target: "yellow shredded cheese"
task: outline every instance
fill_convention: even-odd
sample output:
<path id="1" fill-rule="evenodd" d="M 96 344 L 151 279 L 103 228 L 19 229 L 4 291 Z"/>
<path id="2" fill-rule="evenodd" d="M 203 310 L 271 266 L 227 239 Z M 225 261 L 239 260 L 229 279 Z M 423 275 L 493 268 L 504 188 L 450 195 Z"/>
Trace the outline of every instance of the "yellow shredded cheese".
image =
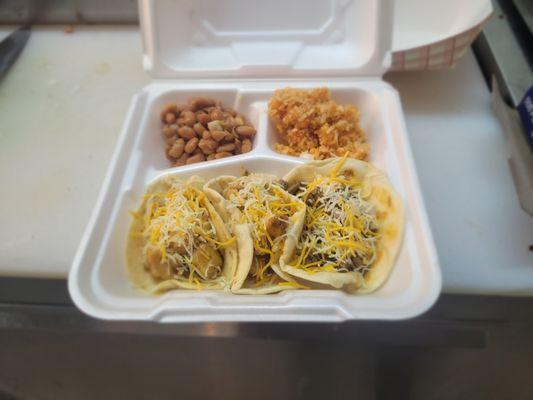
<path id="1" fill-rule="evenodd" d="M 241 223 L 247 223 L 251 229 L 254 251 L 254 262 L 261 263 L 256 259 L 263 257 L 269 261 L 252 269 L 256 272 L 254 276 L 256 283 L 263 283 L 268 279 L 267 272 L 271 269 L 271 265 L 276 262 L 283 249 L 286 234 L 272 238 L 267 229 L 267 222 L 274 217 L 289 223 L 291 217 L 298 211 L 302 209 L 304 205 L 290 197 L 279 185 L 278 180 L 265 175 L 252 174 L 238 178 L 230 183 L 224 192 L 224 196 L 229 202 L 231 207 L 237 207 L 241 213 Z"/>
<path id="2" fill-rule="evenodd" d="M 160 256 L 160 263 L 166 270 L 170 276 L 187 280 L 191 284 L 195 283 L 201 289 L 201 282 L 205 280 L 192 263 L 194 251 L 202 244 L 208 244 L 216 249 L 225 247 L 235 242 L 237 237 L 232 237 L 224 242 L 218 241 L 215 228 L 208 210 L 201 204 L 205 195 L 193 186 L 178 180 L 172 181 L 167 192 L 148 193 L 145 197 L 146 204 L 144 216 L 132 212 L 133 218 L 142 218 L 144 225 L 144 230 L 140 233 L 146 242 L 142 252 L 147 264 L 149 261 L 148 252 L 156 250 Z"/>
<path id="3" fill-rule="evenodd" d="M 367 200 L 361 182 L 338 174 L 347 158 L 343 156 L 328 176 L 319 176 L 311 182 L 303 182 L 298 196 L 308 204 L 305 223 L 292 265 L 312 274 L 321 271 L 334 272 L 358 272 L 364 274 L 375 260 L 380 236 L 379 224 L 374 206 Z"/>

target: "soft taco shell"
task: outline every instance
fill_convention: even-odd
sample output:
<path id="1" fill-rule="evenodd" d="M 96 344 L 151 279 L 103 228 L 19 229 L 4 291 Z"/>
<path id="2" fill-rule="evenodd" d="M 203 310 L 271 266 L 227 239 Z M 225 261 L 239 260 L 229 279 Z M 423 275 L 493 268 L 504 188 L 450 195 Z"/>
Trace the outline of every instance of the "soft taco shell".
<path id="1" fill-rule="evenodd" d="M 278 263 L 274 263 L 270 266 L 280 278 L 280 282 L 289 282 L 294 284 L 293 286 L 275 285 L 262 286 L 255 288 L 249 288 L 243 287 L 252 265 L 254 253 L 252 234 L 247 223 L 240 223 L 242 215 L 240 210 L 236 207 L 232 206 L 231 202 L 224 198 L 223 194 L 228 185 L 235 181 L 237 178 L 233 176 L 221 176 L 207 182 L 204 187 L 204 191 L 215 208 L 222 218 L 228 223 L 237 239 L 238 257 L 238 262 L 235 275 L 231 286 L 231 290 L 236 293 L 243 294 L 262 294 L 275 293 L 284 290 L 297 288 L 298 284 L 293 277 L 282 270 Z M 291 257 L 302 229 L 305 216 L 305 205 L 302 210 L 295 213 L 291 218 L 291 222 L 288 227 L 282 253 L 280 257 L 290 258 Z M 254 174 L 263 176 L 266 179 L 279 180 L 279 178 L 273 175 L 261 174 Z M 300 201 L 287 192 L 287 196 L 294 197 L 295 201 Z"/>
<path id="2" fill-rule="evenodd" d="M 375 206 L 377 217 L 380 223 L 382 236 L 377 250 L 376 259 L 364 276 L 356 272 L 338 272 L 320 271 L 313 273 L 308 272 L 290 265 L 291 257 L 281 257 L 280 262 L 282 270 L 294 276 L 308 281 L 340 288 L 353 293 L 367 293 L 375 290 L 382 285 L 389 275 L 393 267 L 402 242 L 404 222 L 404 211 L 402 201 L 394 190 L 385 174 L 369 163 L 355 159 L 347 158 L 337 173 L 340 174 L 348 170 L 354 178 L 362 182 L 364 190 L 368 190 L 367 200 Z M 337 166 L 341 158 L 334 158 L 326 160 L 313 161 L 297 167 L 290 171 L 283 179 L 290 185 L 300 182 L 310 182 L 319 176 L 328 176 Z"/>
<path id="3" fill-rule="evenodd" d="M 199 289 L 198 285 L 181 279 L 171 279 L 163 280 L 154 278 L 145 270 L 143 260 L 143 248 L 145 244 L 144 238 L 135 233 L 142 232 L 144 228 L 144 219 L 135 216 L 130 226 L 126 247 L 126 261 L 128 276 L 133 285 L 143 291 L 154 293 L 160 293 L 175 289 Z M 201 289 L 222 289 L 229 288 L 229 284 L 233 278 L 237 264 L 237 246 L 235 242 L 221 249 L 223 257 L 223 267 L 221 276 L 208 282 L 202 282 Z M 213 223 L 218 241 L 225 242 L 231 239 L 231 234 L 206 195 L 199 201 L 207 210 Z M 147 188 L 146 194 L 168 191 L 172 183 L 177 179 L 171 175 L 158 179 Z M 203 181 L 197 177 L 192 177 L 185 183 L 192 186 L 202 192 Z M 135 215 L 140 216 L 145 214 L 146 209 L 147 195 L 145 197 Z"/>

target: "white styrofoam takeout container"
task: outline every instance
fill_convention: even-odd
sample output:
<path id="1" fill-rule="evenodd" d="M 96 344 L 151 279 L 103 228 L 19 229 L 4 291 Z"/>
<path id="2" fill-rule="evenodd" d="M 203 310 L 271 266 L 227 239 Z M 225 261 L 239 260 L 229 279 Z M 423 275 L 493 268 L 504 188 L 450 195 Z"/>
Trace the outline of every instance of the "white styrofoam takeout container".
<path id="1" fill-rule="evenodd" d="M 141 0 L 140 6 L 145 48 L 144 65 L 155 81 L 134 97 L 97 203 L 74 260 L 69 277 L 69 292 L 78 308 L 94 317 L 119 320 L 148 320 L 164 322 L 253 321 L 339 321 L 351 319 L 401 319 L 415 316 L 427 310 L 437 298 L 441 288 L 440 270 L 410 150 L 398 93 L 380 78 L 390 63 L 390 38 L 393 5 L 391 0 L 278 0 L 260 3 L 234 0 L 158 1 Z M 267 117 L 267 104 L 274 90 L 287 86 L 306 88 L 328 86 L 336 102 L 354 104 L 360 109 L 362 126 L 366 131 L 372 147 L 370 161 L 387 172 L 393 185 L 405 201 L 406 215 L 404 242 L 390 278 L 378 291 L 367 295 L 351 295 L 335 290 L 288 291 L 274 295 L 240 296 L 221 291 L 173 291 L 160 296 L 142 294 L 133 288 L 126 275 L 124 250 L 130 219 L 129 210 L 136 209 L 148 183 L 163 175 L 174 174 L 184 178 L 194 174 L 209 178 L 222 174 L 240 174 L 243 167 L 252 172 L 267 172 L 281 175 L 306 160 L 276 153 L 273 149 L 277 133 Z M 165 157 L 159 115 L 164 105 L 198 95 L 214 97 L 245 114 L 257 129 L 253 150 L 247 154 L 171 169 Z"/>

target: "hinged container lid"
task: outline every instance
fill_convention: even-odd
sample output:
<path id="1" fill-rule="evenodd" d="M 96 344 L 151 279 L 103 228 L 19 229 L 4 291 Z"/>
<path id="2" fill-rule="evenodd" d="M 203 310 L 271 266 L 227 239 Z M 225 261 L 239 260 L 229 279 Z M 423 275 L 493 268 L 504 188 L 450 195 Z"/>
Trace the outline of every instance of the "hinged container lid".
<path id="1" fill-rule="evenodd" d="M 392 42 L 393 0 L 269 0 L 257 1 L 235 0 L 140 0 L 140 12 L 144 43 L 144 67 L 153 78 L 294 78 L 338 76 L 380 76 L 388 69 Z"/>

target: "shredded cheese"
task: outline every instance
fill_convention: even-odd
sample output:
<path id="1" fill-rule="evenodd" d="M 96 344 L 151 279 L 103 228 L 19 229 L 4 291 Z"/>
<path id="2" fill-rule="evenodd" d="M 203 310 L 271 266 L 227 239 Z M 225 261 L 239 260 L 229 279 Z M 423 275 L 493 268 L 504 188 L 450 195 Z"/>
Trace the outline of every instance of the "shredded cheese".
<path id="1" fill-rule="evenodd" d="M 201 203 L 205 195 L 200 191 L 187 183 L 176 180 L 171 183 L 167 192 L 160 192 L 150 193 L 145 196 L 146 204 L 144 215 L 132 214 L 136 218 L 142 218 L 144 223 L 144 229 L 141 234 L 146 243 L 143 249 L 143 254 L 146 266 L 151 264 L 149 252 L 157 252 L 156 262 L 152 261 L 157 267 L 164 269 L 164 276 L 185 279 L 191 284 L 195 283 L 198 289 L 202 288 L 201 282 L 206 280 L 192 263 L 195 250 L 202 244 L 208 244 L 216 249 L 230 245 L 236 241 L 236 236 L 224 242 L 217 241 L 216 231 L 209 212 Z"/>
<path id="2" fill-rule="evenodd" d="M 268 281 L 272 265 L 281 254 L 285 240 L 286 233 L 276 237 L 271 236 L 267 228 L 268 221 L 272 218 L 276 218 L 288 224 L 292 216 L 298 211 L 304 208 L 304 204 L 294 200 L 279 185 L 277 180 L 264 175 L 252 174 L 235 179 L 225 188 L 224 196 L 229 202 L 231 207 L 237 207 L 241 213 L 241 223 L 247 223 L 251 229 L 254 251 L 254 264 L 252 270 L 252 276 L 257 284 L 263 284 Z M 268 260 L 263 263 L 263 259 Z"/>
<path id="3" fill-rule="evenodd" d="M 338 174 L 347 158 L 343 156 L 328 176 L 318 176 L 311 182 L 302 182 L 298 195 L 307 205 L 306 219 L 303 230 L 292 265 L 312 274 L 321 271 L 334 272 L 357 272 L 363 274 L 367 271 L 376 259 L 376 252 L 381 234 L 375 208 L 366 198 L 361 182 Z"/>

